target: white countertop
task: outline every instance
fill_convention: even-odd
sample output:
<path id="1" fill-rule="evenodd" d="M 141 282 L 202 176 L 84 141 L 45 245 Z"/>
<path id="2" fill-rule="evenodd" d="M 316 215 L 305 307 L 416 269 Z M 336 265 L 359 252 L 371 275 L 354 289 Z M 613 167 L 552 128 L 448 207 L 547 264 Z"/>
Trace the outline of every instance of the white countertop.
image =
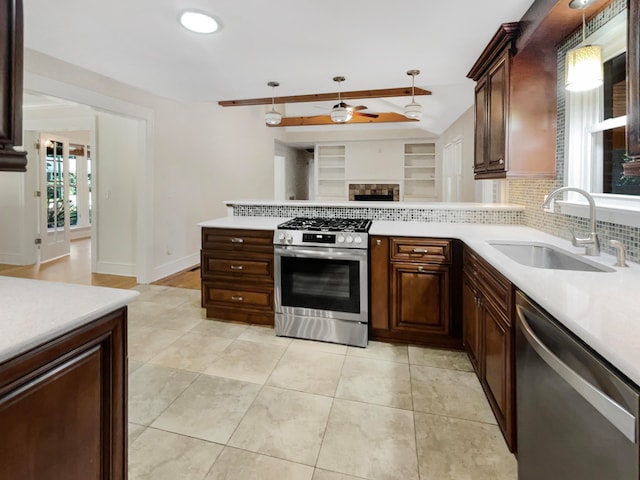
<path id="1" fill-rule="evenodd" d="M 127 304 L 139 294 L 137 291 L 60 283 L 0 276 L 0 363 L 68 332 Z"/>
<path id="2" fill-rule="evenodd" d="M 585 248 L 573 247 L 570 242 L 534 229 L 522 226 L 416 222 L 373 221 L 369 235 L 414 236 L 459 239 L 474 250 L 533 300 L 638 385 L 640 385 L 640 304 L 635 297 L 640 294 L 640 265 L 629 262 L 629 268 L 615 268 L 615 272 L 584 272 L 535 268 L 522 265 L 512 260 L 487 243 L 492 240 L 532 241 L 551 244 L 573 253 L 583 254 Z M 271 217 L 227 217 L 223 219 L 200 223 L 202 227 L 273 228 L 287 219 Z M 615 257 L 604 254 L 587 259 L 610 266 L 615 263 Z"/>

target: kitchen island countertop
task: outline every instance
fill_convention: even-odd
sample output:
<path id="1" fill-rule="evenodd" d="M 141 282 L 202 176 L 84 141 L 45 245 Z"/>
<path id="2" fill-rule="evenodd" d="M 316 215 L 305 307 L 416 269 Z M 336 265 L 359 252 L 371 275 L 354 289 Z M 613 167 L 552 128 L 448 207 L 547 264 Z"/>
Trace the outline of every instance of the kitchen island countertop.
<path id="1" fill-rule="evenodd" d="M 108 313 L 126 305 L 138 295 L 137 291 L 25 279 L 0 276 L 0 363 L 6 361 L 90 322 Z"/>
<path id="2" fill-rule="evenodd" d="M 628 268 L 615 268 L 614 272 L 587 272 L 536 268 L 518 264 L 487 243 L 493 240 L 501 241 L 538 242 L 550 244 L 576 254 L 583 254 L 584 248 L 572 246 L 570 242 L 529 227 L 514 225 L 502 225 L 385 221 L 373 221 L 368 235 L 411 236 L 459 239 L 475 251 L 533 300 L 634 382 L 640 386 L 640 309 L 634 292 L 640 292 L 640 265 L 630 262 Z M 199 223 L 202 227 L 273 229 L 288 218 L 239 216 Z M 588 259 L 611 267 L 616 262 L 614 257 L 605 253 Z"/>

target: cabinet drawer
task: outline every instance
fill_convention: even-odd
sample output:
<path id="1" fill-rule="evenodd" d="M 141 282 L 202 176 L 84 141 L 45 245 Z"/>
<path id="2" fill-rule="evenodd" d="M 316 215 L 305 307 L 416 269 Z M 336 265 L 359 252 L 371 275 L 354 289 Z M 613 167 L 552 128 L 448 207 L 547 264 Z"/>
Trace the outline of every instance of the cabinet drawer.
<path id="1" fill-rule="evenodd" d="M 451 242 L 447 240 L 416 238 L 391 238 L 391 261 L 413 261 L 421 263 L 451 263 Z"/>
<path id="2" fill-rule="evenodd" d="M 465 276 L 481 290 L 486 298 L 491 301 L 508 317 L 507 312 L 509 311 L 511 288 L 511 284 L 505 277 L 468 249 L 465 249 L 464 258 L 464 264 Z"/>
<path id="3" fill-rule="evenodd" d="M 273 312 L 273 290 L 268 288 L 262 289 L 257 289 L 233 288 L 233 285 L 226 286 L 204 282 L 203 285 L 203 300 L 205 306 L 212 306 L 219 305 L 227 307 L 232 305 L 238 308 L 250 308 L 265 309 Z"/>
<path id="4" fill-rule="evenodd" d="M 273 257 L 268 257 L 257 259 L 249 259 L 221 258 L 217 255 L 208 251 L 202 251 L 202 272 L 203 276 L 222 275 L 231 275 L 240 278 L 256 278 L 273 279 Z"/>
<path id="5" fill-rule="evenodd" d="M 243 251 L 266 252 L 266 253 L 273 252 L 273 231 L 269 230 L 220 229 L 208 228 L 202 228 L 202 249 L 210 249 L 242 252 Z"/>

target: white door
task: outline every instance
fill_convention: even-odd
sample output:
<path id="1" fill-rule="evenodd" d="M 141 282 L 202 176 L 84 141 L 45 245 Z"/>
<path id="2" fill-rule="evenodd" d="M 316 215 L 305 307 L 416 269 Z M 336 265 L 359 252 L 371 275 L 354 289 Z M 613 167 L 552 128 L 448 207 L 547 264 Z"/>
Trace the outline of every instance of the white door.
<path id="1" fill-rule="evenodd" d="M 75 203 L 70 199 L 69 190 L 69 142 L 66 138 L 50 134 L 40 133 L 40 140 L 40 223 L 40 262 L 45 262 L 66 255 L 70 254 L 70 216 Z"/>
<path id="2" fill-rule="evenodd" d="M 456 202 L 461 200 L 462 196 L 462 190 L 461 186 L 462 176 L 462 138 L 457 138 L 452 142 L 448 143 L 443 150 L 443 202 Z"/>

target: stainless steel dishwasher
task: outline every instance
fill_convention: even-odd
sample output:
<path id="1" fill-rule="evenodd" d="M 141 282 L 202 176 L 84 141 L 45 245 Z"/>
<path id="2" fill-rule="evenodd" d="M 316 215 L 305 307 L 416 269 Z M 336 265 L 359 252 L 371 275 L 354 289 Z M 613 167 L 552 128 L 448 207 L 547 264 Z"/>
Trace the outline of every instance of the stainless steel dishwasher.
<path id="1" fill-rule="evenodd" d="M 619 373 L 522 293 L 518 292 L 516 298 L 517 321 L 516 326 L 516 367 L 518 480 L 638 480 L 640 476 L 640 453 L 638 442 L 639 389 Z"/>

